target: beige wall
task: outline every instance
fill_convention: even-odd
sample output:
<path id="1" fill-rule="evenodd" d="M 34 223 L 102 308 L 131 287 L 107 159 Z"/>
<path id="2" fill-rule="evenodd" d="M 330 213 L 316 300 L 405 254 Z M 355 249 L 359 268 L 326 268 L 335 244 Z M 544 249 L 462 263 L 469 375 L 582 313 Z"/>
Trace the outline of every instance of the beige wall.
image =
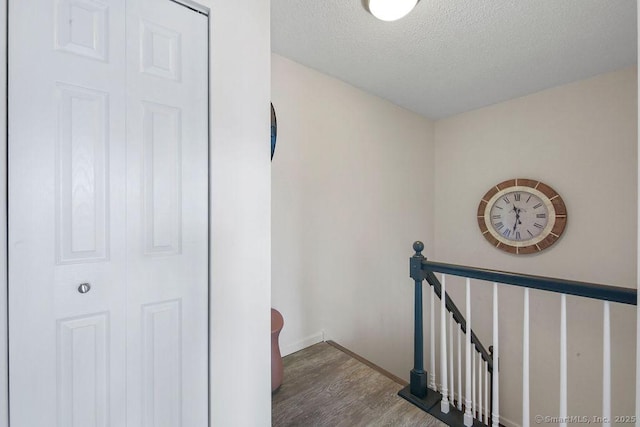
<path id="1" fill-rule="evenodd" d="M 412 356 L 412 288 L 407 266 L 411 241 L 422 238 L 426 245 L 425 254 L 433 260 L 632 287 L 636 284 L 637 150 L 636 68 L 618 71 L 487 107 L 433 123 L 329 77 L 276 55 L 272 56 L 272 99 L 279 116 L 278 146 L 272 166 L 272 281 L 272 305 L 282 311 L 286 321 L 280 344 L 290 352 L 320 339 L 322 333 L 396 374 L 407 379 Z M 494 184 L 513 177 L 532 177 L 552 185 L 564 198 L 570 216 L 563 238 L 547 251 L 533 256 L 515 256 L 493 249 L 480 234 L 474 214 L 481 196 Z M 602 357 L 602 303 L 568 297 L 569 415 L 598 415 L 601 407 Z M 559 404 L 559 297 L 551 293 L 531 292 L 531 415 L 557 415 Z M 522 367 L 522 289 L 504 287 L 500 289 L 501 412 L 506 425 L 521 424 Z M 626 415 L 634 412 L 635 310 L 615 304 L 612 308 L 613 414 Z M 473 327 L 487 346 L 491 344 L 491 289 L 488 283 L 473 284 Z M 463 282 L 450 277 L 448 287 L 460 309 L 464 310 Z"/>
<path id="2" fill-rule="evenodd" d="M 433 207 L 433 125 L 429 120 L 277 55 L 272 55 L 272 100 L 278 115 L 278 143 L 272 166 L 272 305 L 283 313 L 285 324 L 281 337 L 281 346 L 287 353 L 320 339 L 323 329 L 327 339 L 333 339 L 375 362 L 403 376 L 410 369 L 412 340 L 411 282 L 407 280 L 408 258 L 412 241 L 417 237 L 432 241 Z"/>
<path id="3" fill-rule="evenodd" d="M 0 426 L 8 426 L 9 415 L 8 410 L 8 350 L 7 346 L 8 340 L 7 309 L 7 292 L 2 291 L 0 295 L 0 399 Z M 6 47 L 7 35 L 7 0 L 0 0 L 0 79 L 2 83 L 0 89 L 0 99 L 6 99 L 7 95 L 6 79 L 7 57 Z M 0 136 L 0 171 L 0 223 L 7 224 L 6 164 L 6 153 L 7 149 L 6 132 L 2 132 Z M 0 278 L 0 289 L 7 290 L 7 252 L 6 247 L 7 240 L 6 227 L 2 227 L 0 234 Z M 6 102 L 2 102 L 0 106 L 0 129 L 6 129 Z"/>
<path id="4" fill-rule="evenodd" d="M 439 261 L 602 283 L 633 288 L 636 284 L 637 152 L 637 80 L 635 67 L 548 90 L 436 122 L 435 207 L 435 258 Z M 560 193 L 567 205 L 569 220 L 564 235 L 554 246 L 542 253 L 530 256 L 516 256 L 494 249 L 480 234 L 475 215 L 480 198 L 492 186 L 504 180 L 518 177 L 527 177 L 544 181 Z M 597 415 L 601 409 L 602 355 L 602 304 L 577 298 L 568 298 L 568 317 L 569 415 Z M 559 297 L 545 292 L 531 292 L 531 414 L 553 415 L 558 413 L 559 390 Z M 500 288 L 501 386 L 501 412 L 505 419 L 521 423 L 522 289 Z M 613 413 L 631 415 L 634 411 L 635 322 L 633 309 L 616 304 L 612 307 L 613 361 Z M 473 286 L 472 320 L 482 340 L 488 344 L 491 338 L 490 285 L 479 283 Z M 451 280 L 449 289 L 460 308 L 464 307 L 463 282 Z"/>
<path id="5" fill-rule="evenodd" d="M 210 405 L 212 426 L 269 426 L 271 421 L 270 378 L 270 173 L 268 137 L 269 132 L 270 64 L 270 3 L 262 0 L 206 0 L 205 4 L 211 8 L 210 55 L 211 148 L 210 152 L 211 194 L 210 220 L 211 228 L 210 259 L 211 275 L 210 312 L 211 386 Z"/>
<path id="6" fill-rule="evenodd" d="M 640 310 L 636 310 L 636 377 L 635 400 L 635 410 L 636 420 L 640 419 Z M 637 211 L 637 221 L 638 227 L 637 244 L 636 273 L 637 271 L 636 284 L 636 288 L 640 290 L 640 274 L 638 274 L 638 265 L 640 265 L 640 207 Z M 638 44 L 637 42 L 638 53 L 637 58 L 640 58 L 640 30 L 637 35 L 638 37 Z M 640 192 L 640 174 L 637 169 L 637 175 L 636 180 L 639 192 Z M 638 108 L 637 125 L 640 130 L 640 108 Z M 640 24 L 640 8 L 637 8 L 637 18 L 636 22 Z M 637 99 L 640 100 L 640 84 L 638 84 Z M 640 165 L 640 148 L 639 150 L 637 160 L 637 165 Z M 638 144 L 640 147 L 640 140 L 638 140 Z M 638 201 L 640 206 L 640 196 Z"/>

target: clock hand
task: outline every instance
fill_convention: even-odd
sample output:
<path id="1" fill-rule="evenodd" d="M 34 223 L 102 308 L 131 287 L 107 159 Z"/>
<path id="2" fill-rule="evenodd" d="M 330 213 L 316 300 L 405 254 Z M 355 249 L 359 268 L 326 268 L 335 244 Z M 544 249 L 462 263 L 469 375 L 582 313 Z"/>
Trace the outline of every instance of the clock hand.
<path id="1" fill-rule="evenodd" d="M 516 213 L 515 224 L 514 222 L 513 232 L 515 233 L 517 226 L 517 225 L 522 224 L 522 223 L 519 218 L 520 218 L 520 213 L 521 209 L 517 209 L 514 205 L 514 210 Z"/>
<path id="2" fill-rule="evenodd" d="M 515 232 L 519 218 L 519 212 L 515 205 L 514 205 L 512 209 L 509 211 L 513 211 L 516 212 L 516 221 L 513 228 L 513 232 L 515 233 Z"/>

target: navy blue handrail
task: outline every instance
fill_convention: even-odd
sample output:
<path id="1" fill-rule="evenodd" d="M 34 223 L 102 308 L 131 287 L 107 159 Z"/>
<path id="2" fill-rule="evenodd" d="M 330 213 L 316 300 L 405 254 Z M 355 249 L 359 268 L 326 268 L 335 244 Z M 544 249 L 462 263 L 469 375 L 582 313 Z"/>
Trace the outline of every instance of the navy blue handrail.
<path id="1" fill-rule="evenodd" d="M 422 294 L 421 283 L 426 280 L 433 287 L 436 294 L 441 296 L 441 285 L 434 273 L 436 272 L 486 281 L 589 298 L 621 303 L 631 305 L 637 305 L 637 293 L 635 289 L 562 279 L 508 272 L 429 261 L 422 255 L 424 244 L 418 241 L 413 244 L 414 254 L 410 259 L 410 277 L 415 281 L 414 336 L 414 368 L 411 372 L 410 393 L 420 398 L 424 398 L 428 395 L 426 381 L 427 374 L 424 369 L 422 359 L 423 338 L 422 325 Z M 448 311 L 452 313 L 456 322 L 461 325 L 462 330 L 466 332 L 466 322 L 463 316 L 447 294 L 445 301 L 445 305 Z M 493 357 L 482 345 L 475 335 L 471 330 L 471 341 L 488 363 L 489 370 L 493 369 Z"/>
<path id="2" fill-rule="evenodd" d="M 507 272 L 450 264 L 428 261 L 424 259 L 421 268 L 426 272 L 437 272 L 487 281 L 553 292 L 633 305 L 637 305 L 637 293 L 635 289 L 576 281 Z"/>

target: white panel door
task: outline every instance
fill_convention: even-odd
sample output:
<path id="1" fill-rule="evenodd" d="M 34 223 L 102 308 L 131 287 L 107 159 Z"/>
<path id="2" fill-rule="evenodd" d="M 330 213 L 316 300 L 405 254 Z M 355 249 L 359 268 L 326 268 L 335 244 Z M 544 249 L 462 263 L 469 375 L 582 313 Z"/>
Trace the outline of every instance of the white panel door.
<path id="1" fill-rule="evenodd" d="M 31 1 L 9 1 L 10 40 L 9 53 L 9 307 L 10 418 L 12 427 L 57 426 L 125 426 L 126 349 L 124 340 L 126 312 L 124 234 L 126 205 L 123 196 L 126 188 L 125 129 L 125 4 L 124 0 L 101 1 L 87 0 L 35 0 Z M 90 291 L 82 295 L 78 290 L 80 283 L 90 283 Z"/>
<path id="2" fill-rule="evenodd" d="M 207 418 L 207 278 L 208 274 L 207 175 L 208 138 L 207 107 L 207 17 L 167 0 L 32 0 L 9 2 L 9 296 L 10 417 L 12 427 L 55 426 L 205 426 Z"/>
<path id="3" fill-rule="evenodd" d="M 128 91 L 127 148 L 128 170 L 127 193 L 127 301 L 127 360 L 131 368 L 127 381 L 129 398 L 143 403 L 128 406 L 128 419 L 132 426 L 153 427 L 185 426 L 205 426 L 207 421 L 208 359 L 208 299 L 207 295 L 208 267 L 208 161 L 207 18 L 171 1 L 145 0 L 127 2 L 127 67 Z"/>

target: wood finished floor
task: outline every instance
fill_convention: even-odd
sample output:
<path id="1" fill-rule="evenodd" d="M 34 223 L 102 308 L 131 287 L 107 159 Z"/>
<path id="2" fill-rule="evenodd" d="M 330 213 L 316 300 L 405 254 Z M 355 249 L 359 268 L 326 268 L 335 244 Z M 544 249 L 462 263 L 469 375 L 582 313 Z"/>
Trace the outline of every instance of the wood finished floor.
<path id="1" fill-rule="evenodd" d="M 342 426 L 346 427 L 365 426 L 396 426 L 400 427 L 419 426 L 446 426 L 430 415 L 415 407 L 397 395 L 402 386 L 336 348 L 326 343 L 320 343 L 284 358 L 284 382 L 280 389 L 272 398 L 272 425 L 276 427 L 303 426 Z"/>

